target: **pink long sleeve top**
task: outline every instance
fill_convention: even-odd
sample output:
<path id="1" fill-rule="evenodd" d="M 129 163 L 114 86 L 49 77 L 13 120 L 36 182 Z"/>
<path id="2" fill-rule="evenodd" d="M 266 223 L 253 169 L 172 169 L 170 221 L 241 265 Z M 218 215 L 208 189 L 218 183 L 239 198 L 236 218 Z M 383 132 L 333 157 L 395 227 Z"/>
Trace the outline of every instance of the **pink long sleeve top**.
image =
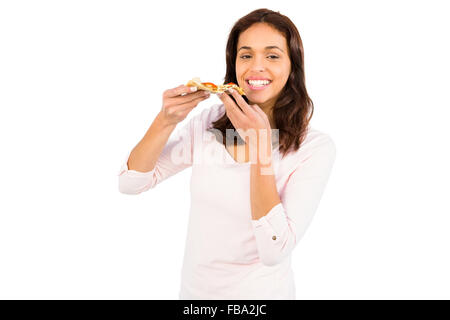
<path id="1" fill-rule="evenodd" d="M 181 170 L 192 167 L 190 186 L 191 199 L 188 228 L 181 277 L 179 299 L 295 299 L 295 287 L 290 255 L 309 226 L 325 188 L 336 156 L 335 144 L 329 135 L 309 127 L 307 135 L 299 150 L 290 153 L 283 158 L 277 148 L 273 148 L 273 165 L 277 188 L 281 202 L 273 207 L 266 215 L 257 220 L 252 220 L 250 197 L 250 163 L 237 163 L 212 131 L 205 130 L 226 112 L 223 104 L 216 104 L 204 110 L 192 118 L 169 138 L 153 170 L 146 173 L 128 169 L 127 163 L 130 151 L 126 157 L 118 174 L 120 192 L 126 194 L 138 194 L 147 191 Z"/>

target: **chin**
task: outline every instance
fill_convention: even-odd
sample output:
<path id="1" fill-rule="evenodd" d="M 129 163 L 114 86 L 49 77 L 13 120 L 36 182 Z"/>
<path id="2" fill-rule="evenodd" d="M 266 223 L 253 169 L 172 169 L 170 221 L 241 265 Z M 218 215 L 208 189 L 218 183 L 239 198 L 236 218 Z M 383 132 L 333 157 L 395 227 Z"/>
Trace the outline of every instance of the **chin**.
<path id="1" fill-rule="evenodd" d="M 254 103 L 258 104 L 259 103 L 263 103 L 268 101 L 272 99 L 274 97 L 270 96 L 266 96 L 255 94 L 249 94 L 251 95 L 247 95 L 248 99 Z"/>

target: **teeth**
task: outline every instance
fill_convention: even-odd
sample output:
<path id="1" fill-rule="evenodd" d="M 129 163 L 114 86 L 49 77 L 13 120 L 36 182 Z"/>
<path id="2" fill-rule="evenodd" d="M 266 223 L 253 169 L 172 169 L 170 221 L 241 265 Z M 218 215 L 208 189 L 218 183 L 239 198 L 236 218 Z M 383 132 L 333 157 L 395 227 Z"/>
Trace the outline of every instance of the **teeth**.
<path id="1" fill-rule="evenodd" d="M 258 86 L 262 86 L 266 85 L 270 83 L 270 81 L 266 80 L 248 80 L 248 81 L 251 85 Z"/>

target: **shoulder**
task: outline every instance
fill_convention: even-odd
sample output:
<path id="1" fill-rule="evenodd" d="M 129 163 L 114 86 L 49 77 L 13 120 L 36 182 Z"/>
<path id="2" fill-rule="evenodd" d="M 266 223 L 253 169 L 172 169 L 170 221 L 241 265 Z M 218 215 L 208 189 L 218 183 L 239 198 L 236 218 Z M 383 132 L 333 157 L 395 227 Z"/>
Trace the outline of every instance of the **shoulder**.
<path id="1" fill-rule="evenodd" d="M 307 132 L 306 136 L 299 149 L 289 153 L 280 161 L 280 173 L 283 175 L 289 175 L 299 167 L 320 166 L 320 164 L 331 164 L 335 161 L 337 148 L 334 140 L 330 134 L 309 126 Z"/>
<path id="2" fill-rule="evenodd" d="M 310 154 L 318 151 L 327 153 L 331 156 L 334 156 L 336 153 L 336 145 L 334 140 L 329 133 L 325 132 L 309 126 L 306 137 L 298 151 L 299 151 L 306 155 L 310 155 Z"/>
<path id="3" fill-rule="evenodd" d="M 334 140 L 329 133 L 322 131 L 310 126 L 308 126 L 306 135 L 299 149 L 295 151 L 292 151 L 286 155 L 286 159 L 293 159 L 297 162 L 300 162 L 306 158 L 310 157 L 313 153 L 322 152 L 326 152 L 332 155 L 336 153 L 336 145 Z"/>

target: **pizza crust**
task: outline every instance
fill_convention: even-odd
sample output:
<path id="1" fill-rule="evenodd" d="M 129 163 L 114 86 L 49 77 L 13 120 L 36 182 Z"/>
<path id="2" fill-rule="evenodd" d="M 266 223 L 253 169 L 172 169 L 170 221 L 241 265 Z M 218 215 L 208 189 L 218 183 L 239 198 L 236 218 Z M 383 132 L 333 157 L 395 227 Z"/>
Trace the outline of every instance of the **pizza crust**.
<path id="1" fill-rule="evenodd" d="M 217 85 L 216 88 L 205 85 L 200 80 L 200 78 L 196 77 L 187 82 L 186 86 L 196 86 L 198 89 L 208 91 L 214 93 L 222 93 L 228 90 L 228 88 L 232 88 L 236 90 L 239 94 L 244 95 L 246 95 L 245 94 L 244 90 L 235 84 L 229 85 L 231 84 Z"/>

